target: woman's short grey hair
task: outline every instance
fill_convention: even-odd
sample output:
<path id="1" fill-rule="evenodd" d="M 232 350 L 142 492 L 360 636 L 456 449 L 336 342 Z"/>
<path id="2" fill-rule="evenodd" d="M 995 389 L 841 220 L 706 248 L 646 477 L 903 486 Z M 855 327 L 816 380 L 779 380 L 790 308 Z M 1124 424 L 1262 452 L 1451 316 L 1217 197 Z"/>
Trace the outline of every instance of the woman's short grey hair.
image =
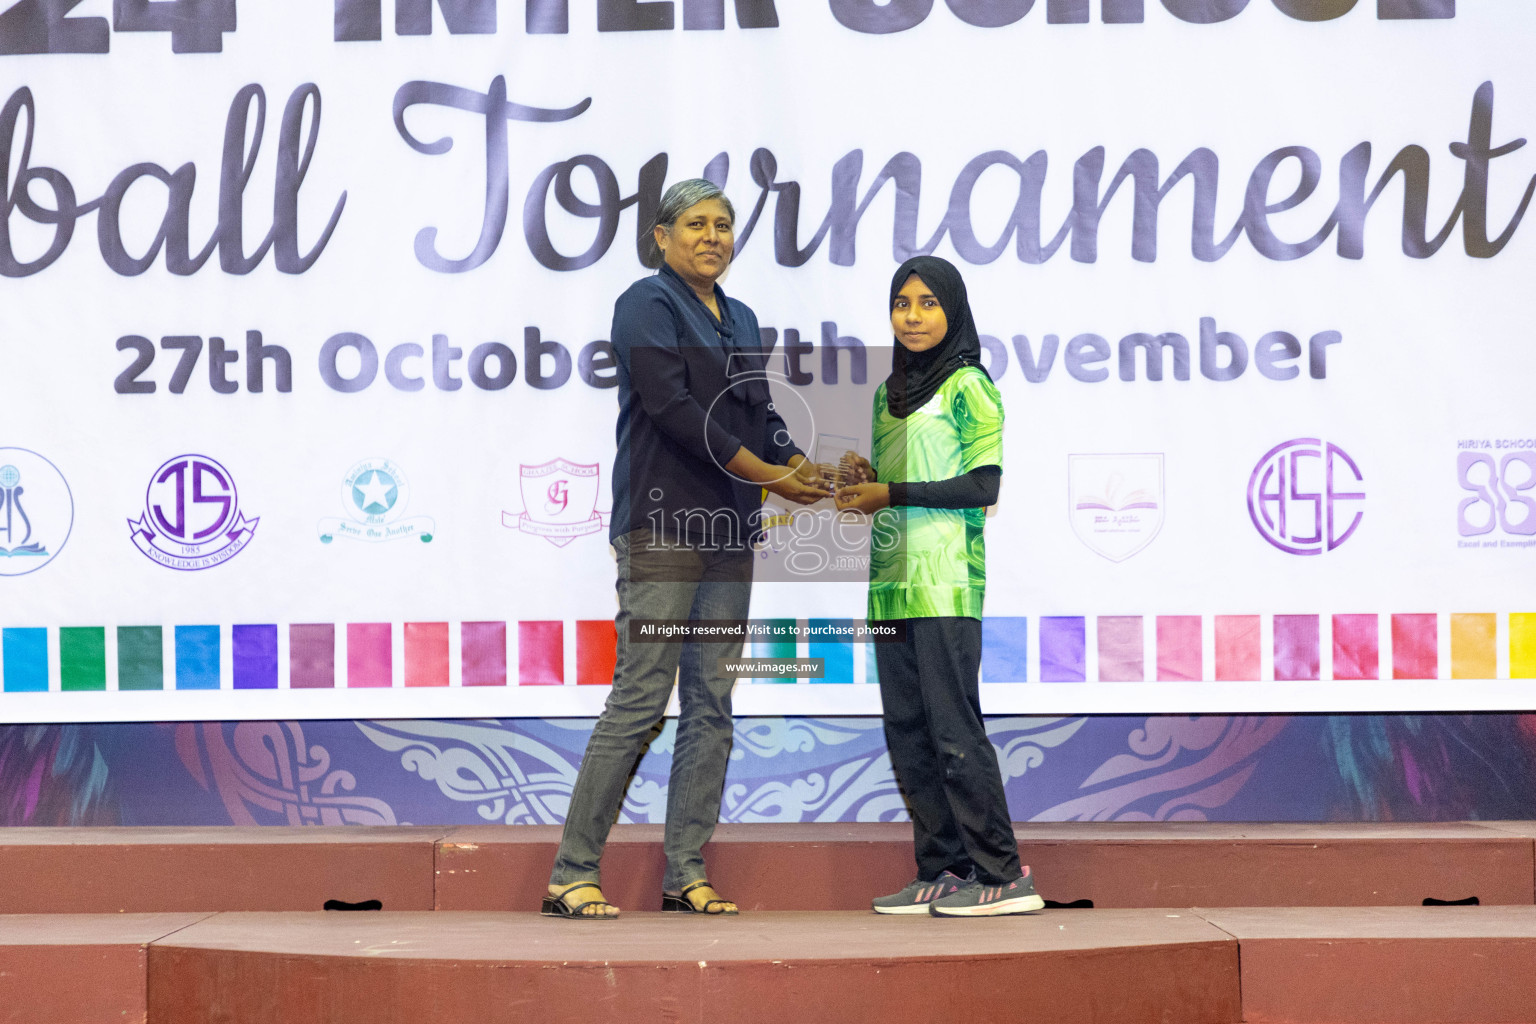
<path id="1" fill-rule="evenodd" d="M 720 199 L 733 223 L 735 217 L 734 208 L 719 186 L 705 178 L 694 178 L 677 182 L 670 187 L 663 196 L 657 211 L 655 225 L 670 229 L 681 215 L 697 203 L 712 199 Z"/>
<path id="2" fill-rule="evenodd" d="M 694 178 L 676 182 L 665 192 L 657 209 L 654 225 L 645 229 L 645 235 L 652 240 L 646 248 L 655 265 L 659 266 L 662 260 L 661 254 L 654 241 L 654 227 L 661 227 L 670 231 L 677 221 L 688 209 L 701 202 L 712 199 L 719 199 L 733 223 L 735 218 L 734 207 L 719 186 L 705 178 Z"/>

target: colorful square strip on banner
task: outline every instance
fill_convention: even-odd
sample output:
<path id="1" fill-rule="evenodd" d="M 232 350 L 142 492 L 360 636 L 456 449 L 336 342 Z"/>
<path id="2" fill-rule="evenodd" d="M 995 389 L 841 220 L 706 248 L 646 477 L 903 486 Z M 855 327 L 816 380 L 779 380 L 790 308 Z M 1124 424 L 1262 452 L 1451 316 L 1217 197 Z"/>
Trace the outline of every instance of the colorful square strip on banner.
<path id="1" fill-rule="evenodd" d="M 62 691 L 105 691 L 113 661 L 118 690 L 218 690 L 227 680 L 234 689 L 277 689 L 284 631 L 290 688 L 449 687 L 452 647 L 457 641 L 461 686 L 608 685 L 617 659 L 615 625 L 608 620 L 522 621 L 375 623 L 187 625 L 125 625 L 108 627 L 7 627 L 0 631 L 0 674 L 5 692 L 48 692 L 53 660 Z M 1416 614 L 1287 614 L 1261 615 L 1059 616 L 1025 617 L 988 616 L 983 621 L 982 681 L 992 683 L 1243 681 L 1305 681 L 1336 680 L 1499 678 L 1498 613 Z M 854 642 L 816 637 L 816 626 L 850 626 L 847 619 L 758 620 L 759 637 L 747 644 L 747 655 L 762 658 L 822 658 L 823 676 L 803 681 L 819 684 L 856 683 Z M 1536 678 L 1536 612 L 1507 615 L 1507 678 Z M 875 646 L 866 645 L 863 682 L 876 682 Z M 1449 664 L 1442 663 L 1441 627 L 1449 628 Z M 574 627 L 574 666 L 566 658 L 567 628 Z M 1039 652 L 1037 674 L 1031 679 L 1030 644 Z M 775 677 L 750 682 L 795 684 L 803 680 Z M 797 641 L 800 623 L 810 626 L 811 641 Z"/>

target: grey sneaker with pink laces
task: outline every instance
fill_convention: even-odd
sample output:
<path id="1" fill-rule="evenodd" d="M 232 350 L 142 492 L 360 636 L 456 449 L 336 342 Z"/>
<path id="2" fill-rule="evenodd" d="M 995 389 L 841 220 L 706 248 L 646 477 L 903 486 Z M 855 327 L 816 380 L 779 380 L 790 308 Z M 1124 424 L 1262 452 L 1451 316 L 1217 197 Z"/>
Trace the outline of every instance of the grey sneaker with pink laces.
<path id="1" fill-rule="evenodd" d="M 1037 894 L 1029 867 L 1025 865 L 1023 877 L 1003 883 L 986 883 L 972 881 L 957 892 L 945 895 L 929 904 L 929 911 L 933 916 L 967 917 L 998 916 L 1033 912 L 1043 909 L 1045 900 Z"/>
<path id="2" fill-rule="evenodd" d="M 937 879 L 930 881 L 919 879 L 913 881 L 897 893 L 873 899 L 871 905 L 874 912 L 882 914 L 927 914 L 931 903 L 938 899 L 958 893 L 972 883 L 972 879 L 963 879 L 946 869 Z"/>

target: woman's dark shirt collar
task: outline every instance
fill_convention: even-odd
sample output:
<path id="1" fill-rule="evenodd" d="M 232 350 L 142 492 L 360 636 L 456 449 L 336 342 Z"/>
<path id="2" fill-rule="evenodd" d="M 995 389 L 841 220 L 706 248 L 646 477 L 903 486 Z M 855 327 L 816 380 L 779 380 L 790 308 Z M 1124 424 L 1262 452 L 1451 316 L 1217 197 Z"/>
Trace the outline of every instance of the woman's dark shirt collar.
<path id="1" fill-rule="evenodd" d="M 699 298 L 696 292 L 670 265 L 663 261 L 658 271 L 658 276 L 669 285 L 694 302 L 722 338 L 729 343 L 733 338 L 733 325 L 729 303 L 723 290 L 717 283 L 713 285 L 721 315 L 717 318 Z"/>

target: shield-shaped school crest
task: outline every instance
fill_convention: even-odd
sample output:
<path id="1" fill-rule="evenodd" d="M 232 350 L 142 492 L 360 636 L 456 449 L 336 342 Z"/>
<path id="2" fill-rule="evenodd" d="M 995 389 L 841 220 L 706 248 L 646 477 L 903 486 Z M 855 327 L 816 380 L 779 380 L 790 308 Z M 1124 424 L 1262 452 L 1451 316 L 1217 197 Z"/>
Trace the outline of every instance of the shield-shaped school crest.
<path id="1" fill-rule="evenodd" d="M 1137 454 L 1069 454 L 1069 515 L 1074 534 L 1088 547 L 1101 556 L 1114 562 L 1122 562 L 1147 547 L 1160 530 L 1164 520 L 1163 453 Z"/>
<path id="2" fill-rule="evenodd" d="M 600 473 L 598 464 L 577 464 L 561 457 L 542 464 L 521 466 L 519 484 L 525 510 L 520 514 L 502 513 L 505 526 L 543 537 L 555 545 L 563 547 L 577 537 L 596 532 L 604 526 L 607 517 L 595 509 L 599 493 Z"/>

